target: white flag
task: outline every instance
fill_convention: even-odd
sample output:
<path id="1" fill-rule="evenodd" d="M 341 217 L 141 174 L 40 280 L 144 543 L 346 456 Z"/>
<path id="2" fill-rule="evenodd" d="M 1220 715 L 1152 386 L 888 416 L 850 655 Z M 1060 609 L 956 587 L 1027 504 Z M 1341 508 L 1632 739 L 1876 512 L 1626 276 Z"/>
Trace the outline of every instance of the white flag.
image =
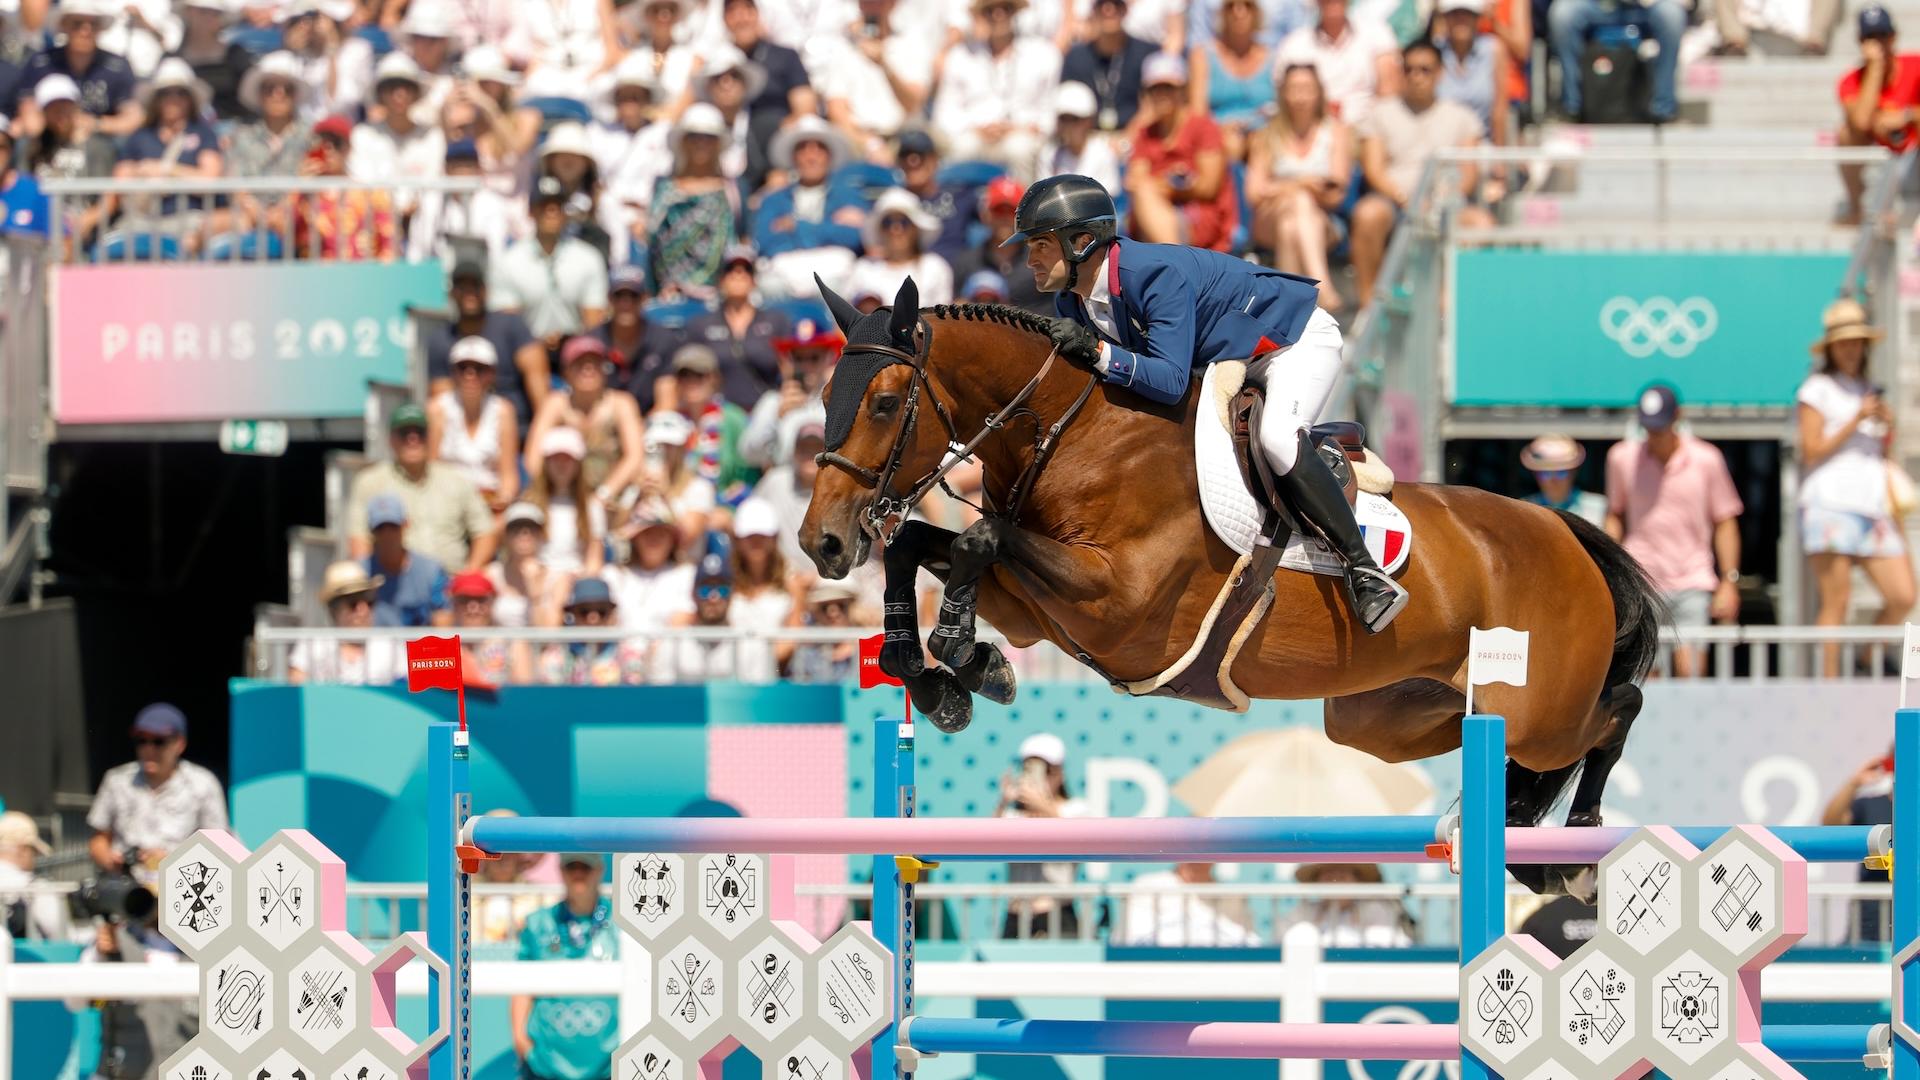
<path id="1" fill-rule="evenodd" d="M 1899 706 L 1904 709 L 1906 705 L 1908 679 L 1920 678 L 1920 625 L 1909 622 L 1904 625 L 1904 640 L 1901 665 L 1901 684 L 1899 698 Z"/>
<path id="2" fill-rule="evenodd" d="M 1467 714 L 1473 714 L 1473 688 L 1478 685 L 1501 683 L 1522 687 L 1526 686 L 1530 632 L 1504 627 L 1485 629 L 1475 627 L 1470 630 L 1470 650 L 1468 666 Z"/>

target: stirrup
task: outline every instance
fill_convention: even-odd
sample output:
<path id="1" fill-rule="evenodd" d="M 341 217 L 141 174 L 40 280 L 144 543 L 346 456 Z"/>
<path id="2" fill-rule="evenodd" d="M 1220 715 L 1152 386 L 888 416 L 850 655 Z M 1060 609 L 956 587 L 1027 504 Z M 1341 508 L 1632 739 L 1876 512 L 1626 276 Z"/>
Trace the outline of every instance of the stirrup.
<path id="1" fill-rule="evenodd" d="M 1371 567 L 1348 566 L 1346 573 L 1346 583 L 1349 601 L 1356 619 L 1360 620 L 1367 633 L 1376 634 L 1384 630 L 1406 606 L 1410 598 L 1408 591 L 1384 571 Z M 1392 598 L 1386 607 L 1369 619 L 1362 613 L 1359 591 L 1356 587 L 1356 578 L 1361 576 L 1385 586 L 1391 590 Z"/>

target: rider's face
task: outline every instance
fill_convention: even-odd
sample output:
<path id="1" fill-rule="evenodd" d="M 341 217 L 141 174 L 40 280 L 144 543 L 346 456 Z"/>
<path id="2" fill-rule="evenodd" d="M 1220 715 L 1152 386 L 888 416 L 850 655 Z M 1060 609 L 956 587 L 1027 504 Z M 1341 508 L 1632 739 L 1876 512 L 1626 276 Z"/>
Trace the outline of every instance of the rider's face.
<path id="1" fill-rule="evenodd" d="M 1054 293 L 1070 288 L 1071 268 L 1065 257 L 1061 243 L 1057 235 L 1048 233 L 1030 237 L 1028 241 L 1028 265 L 1034 276 L 1036 288 L 1041 292 Z"/>

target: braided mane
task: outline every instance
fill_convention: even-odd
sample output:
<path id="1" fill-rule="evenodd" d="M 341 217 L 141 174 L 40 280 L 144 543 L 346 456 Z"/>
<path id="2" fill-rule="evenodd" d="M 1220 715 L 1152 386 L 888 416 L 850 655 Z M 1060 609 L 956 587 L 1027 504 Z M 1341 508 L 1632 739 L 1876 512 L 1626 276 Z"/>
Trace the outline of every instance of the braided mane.
<path id="1" fill-rule="evenodd" d="M 937 304 L 931 309 L 936 318 L 966 321 L 981 321 L 1007 325 L 1045 337 L 1051 336 L 1051 320 L 1028 310 L 1005 304 L 993 303 Z"/>

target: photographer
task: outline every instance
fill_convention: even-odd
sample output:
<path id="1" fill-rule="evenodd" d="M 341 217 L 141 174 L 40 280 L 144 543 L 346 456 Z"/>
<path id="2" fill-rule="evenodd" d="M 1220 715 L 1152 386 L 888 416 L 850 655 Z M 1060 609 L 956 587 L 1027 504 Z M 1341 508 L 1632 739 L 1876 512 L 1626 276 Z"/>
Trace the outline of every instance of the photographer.
<path id="1" fill-rule="evenodd" d="M 131 873 L 141 884 L 151 887 L 162 858 L 198 830 L 229 828 L 224 792 L 218 779 L 207 769 L 181 759 L 186 747 L 186 717 L 176 706 L 155 702 L 138 712 L 129 734 L 135 743 L 135 761 L 110 769 L 104 776 L 86 820 L 94 832 L 89 845 L 90 856 L 104 873 Z"/>
<path id="2" fill-rule="evenodd" d="M 1020 774 L 1004 773 L 995 817 L 1075 818 L 1087 816 L 1086 802 L 1070 795 L 1065 779 L 1065 741 L 1055 734 L 1043 732 L 1029 736 L 1019 745 Z M 1080 933 L 1077 909 L 1071 897 L 1040 897 L 1011 900 L 1002 926 L 1002 938 L 1075 938 Z M 1072 885 L 1078 866 L 1069 862 L 1009 863 L 1006 881 L 1010 884 Z"/>
<path id="3" fill-rule="evenodd" d="M 105 1001 L 70 1003 L 70 1007 L 98 1007 L 101 1014 L 101 1048 L 97 1074 L 110 1080 L 159 1080 L 159 1066 L 190 1042 L 199 1028 L 197 1000 L 162 999 L 134 1002 Z M 97 920 L 93 943 L 81 954 L 80 963 L 114 963 L 181 964 L 187 960 L 158 930 L 158 907 L 153 893 L 142 887 L 131 885 L 125 875 L 116 875 L 88 883 L 75 895 L 74 906 Z"/>

